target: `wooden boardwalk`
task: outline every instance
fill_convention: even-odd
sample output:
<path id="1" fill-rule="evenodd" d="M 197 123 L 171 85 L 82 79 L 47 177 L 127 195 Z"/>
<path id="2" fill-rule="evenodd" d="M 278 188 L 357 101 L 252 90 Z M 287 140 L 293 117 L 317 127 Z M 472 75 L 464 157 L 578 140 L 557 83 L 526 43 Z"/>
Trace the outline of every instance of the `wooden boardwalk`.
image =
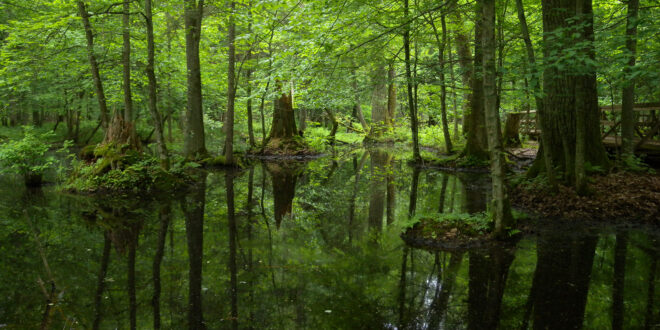
<path id="1" fill-rule="evenodd" d="M 637 123 L 635 127 L 635 135 L 634 142 L 636 146 L 636 152 L 647 153 L 660 154 L 660 102 L 653 103 L 644 103 L 636 104 L 633 109 L 637 118 Z M 620 125 L 621 127 L 621 105 L 601 106 L 601 131 L 604 145 L 609 148 L 616 148 L 621 146 Z M 520 131 L 523 134 L 538 137 L 541 131 L 537 128 L 536 121 L 536 111 L 532 110 L 528 112 L 518 112 L 514 113 L 522 116 Z"/>

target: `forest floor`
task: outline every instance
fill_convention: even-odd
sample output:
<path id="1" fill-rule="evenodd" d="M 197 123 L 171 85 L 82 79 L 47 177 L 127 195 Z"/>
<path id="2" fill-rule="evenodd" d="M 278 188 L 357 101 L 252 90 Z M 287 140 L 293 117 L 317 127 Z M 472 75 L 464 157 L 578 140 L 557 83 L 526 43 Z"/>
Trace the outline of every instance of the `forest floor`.
<path id="1" fill-rule="evenodd" d="M 510 193 L 512 204 L 517 207 L 536 215 L 548 218 L 559 218 L 569 220 L 589 220 L 617 222 L 622 221 L 647 222 L 660 225 L 660 174 L 640 173 L 621 172 L 592 177 L 592 181 L 589 185 L 590 194 L 586 196 L 578 196 L 571 187 L 560 186 L 558 192 L 552 193 L 547 185 L 530 183 L 517 186 Z"/>

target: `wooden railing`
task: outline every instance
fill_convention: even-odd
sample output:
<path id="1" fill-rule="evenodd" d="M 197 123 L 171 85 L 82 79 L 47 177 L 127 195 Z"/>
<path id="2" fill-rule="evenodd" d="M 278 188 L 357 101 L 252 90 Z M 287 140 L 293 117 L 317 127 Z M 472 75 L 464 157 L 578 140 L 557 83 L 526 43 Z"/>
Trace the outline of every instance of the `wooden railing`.
<path id="1" fill-rule="evenodd" d="M 633 108 L 637 121 L 635 125 L 635 148 L 639 150 L 660 152 L 660 102 L 644 103 L 636 104 Z M 620 127 L 621 125 L 621 105 L 600 106 L 601 114 L 601 131 L 604 144 L 609 147 L 617 147 L 621 145 Z M 515 112 L 521 115 L 520 128 L 521 134 L 532 136 L 537 136 L 541 133 L 538 127 L 535 109 L 530 111 Z"/>

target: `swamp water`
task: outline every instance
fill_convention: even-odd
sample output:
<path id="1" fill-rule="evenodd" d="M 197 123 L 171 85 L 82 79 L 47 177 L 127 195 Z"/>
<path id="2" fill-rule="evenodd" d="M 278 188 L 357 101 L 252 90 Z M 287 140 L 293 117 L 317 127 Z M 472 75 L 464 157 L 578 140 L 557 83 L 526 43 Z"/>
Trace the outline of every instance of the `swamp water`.
<path id="1" fill-rule="evenodd" d="M 17 178 L 0 177 L 0 328 L 31 329 L 47 325 L 53 328 L 145 329 L 226 328 L 323 329 L 548 328 L 660 328 L 660 233 L 652 228 L 569 225 L 542 226 L 535 234 L 525 235 L 513 246 L 458 252 L 429 251 L 406 246 L 400 236 L 411 212 L 422 214 L 481 212 L 486 208 L 488 177 L 469 173 L 448 174 L 434 170 L 415 171 L 383 150 L 351 153 L 307 162 L 265 163 L 240 173 L 208 172 L 193 189 L 181 196 L 155 196 L 156 200 L 116 200 L 64 194 L 51 187 L 27 191 Z"/>

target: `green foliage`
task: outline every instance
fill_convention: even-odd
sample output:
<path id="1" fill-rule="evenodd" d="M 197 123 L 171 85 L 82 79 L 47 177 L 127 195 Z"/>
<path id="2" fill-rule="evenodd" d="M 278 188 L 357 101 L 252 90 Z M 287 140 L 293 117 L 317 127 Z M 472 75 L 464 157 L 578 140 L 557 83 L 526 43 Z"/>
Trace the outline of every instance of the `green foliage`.
<path id="1" fill-rule="evenodd" d="M 0 165 L 3 167 L 0 172 L 11 173 L 16 173 L 26 177 L 31 176 L 42 176 L 46 170 L 54 168 L 57 164 L 57 158 L 53 155 L 47 155 L 52 145 L 46 142 L 55 134 L 50 132 L 37 134 L 31 126 L 24 126 L 24 135 L 22 139 L 18 140 L 12 140 L 0 145 Z M 67 141 L 60 150 L 56 151 L 59 153 L 66 153 L 71 143 Z"/>
<path id="2" fill-rule="evenodd" d="M 326 151 L 329 146 L 329 143 L 328 139 L 330 132 L 329 130 L 323 127 L 310 127 L 306 129 L 304 136 L 304 141 L 310 149 L 316 152 L 321 153 Z"/>

